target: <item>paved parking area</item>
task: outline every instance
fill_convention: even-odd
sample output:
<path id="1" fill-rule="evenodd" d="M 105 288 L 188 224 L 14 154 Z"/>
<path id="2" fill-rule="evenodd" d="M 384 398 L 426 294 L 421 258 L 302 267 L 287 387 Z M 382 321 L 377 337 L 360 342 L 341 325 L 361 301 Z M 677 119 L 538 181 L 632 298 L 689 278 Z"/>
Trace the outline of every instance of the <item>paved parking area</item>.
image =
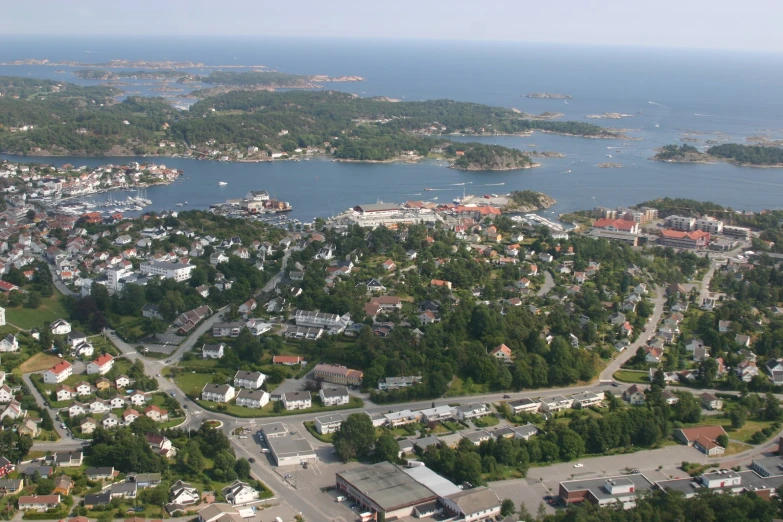
<path id="1" fill-rule="evenodd" d="M 282 395 L 283 393 L 290 392 L 299 391 L 303 390 L 306 379 L 285 379 L 273 392 L 274 395 Z"/>

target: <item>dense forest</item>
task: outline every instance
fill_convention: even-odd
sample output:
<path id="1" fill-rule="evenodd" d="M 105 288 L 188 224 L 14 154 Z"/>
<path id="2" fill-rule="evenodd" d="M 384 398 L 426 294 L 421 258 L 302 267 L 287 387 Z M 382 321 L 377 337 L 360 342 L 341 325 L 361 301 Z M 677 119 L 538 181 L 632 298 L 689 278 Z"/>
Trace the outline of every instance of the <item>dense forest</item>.
<path id="1" fill-rule="evenodd" d="M 679 161 L 694 161 L 700 157 L 705 157 L 706 155 L 693 146 L 685 144 L 683 145 L 670 144 L 660 148 L 654 158 L 654 159 L 664 161 L 674 160 Z"/>
<path id="2" fill-rule="evenodd" d="M 394 102 L 332 91 L 305 91 L 273 92 L 240 90 L 203 99 L 186 111 L 176 111 L 164 99 L 131 97 L 118 104 L 113 98 L 119 92 L 109 87 L 85 87 L 49 81 L 0 77 L 0 92 L 11 94 L 0 99 L 0 150 L 13 153 L 102 155 L 111 154 L 169 154 L 183 151 L 192 146 L 216 148 L 225 152 L 238 151 L 253 146 L 268 154 L 275 150 L 292 153 L 299 148 L 312 147 L 332 153 L 339 159 L 368 160 L 388 160 L 412 151 L 424 155 L 437 146 L 448 145 L 448 140 L 427 137 L 452 133 L 475 135 L 524 133 L 533 130 L 597 137 L 619 137 L 614 131 L 582 122 L 532 121 L 509 109 L 445 100 L 417 102 Z M 210 74 L 214 81 L 245 81 L 225 73 Z M 526 156 L 504 148 L 504 156 L 524 163 Z M 161 140 L 169 140 L 177 144 L 172 148 L 158 149 Z M 481 162 L 486 149 L 474 146 L 476 159 Z M 283 73 L 253 73 L 261 75 L 279 75 Z M 27 131 L 14 131 L 27 125 Z"/>

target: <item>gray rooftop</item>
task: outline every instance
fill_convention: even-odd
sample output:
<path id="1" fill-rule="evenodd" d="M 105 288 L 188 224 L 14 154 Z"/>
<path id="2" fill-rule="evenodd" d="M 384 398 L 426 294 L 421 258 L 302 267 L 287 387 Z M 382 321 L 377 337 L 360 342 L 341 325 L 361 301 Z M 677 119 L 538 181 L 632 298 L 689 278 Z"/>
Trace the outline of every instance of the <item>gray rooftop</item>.
<path id="1" fill-rule="evenodd" d="M 348 395 L 348 389 L 344 386 L 333 386 L 324 386 L 321 391 L 322 391 L 324 397 L 326 398 L 343 397 Z"/>
<path id="2" fill-rule="evenodd" d="M 387 462 L 383 462 L 370 466 L 365 466 L 336 474 L 341 479 L 350 484 L 357 490 L 362 492 L 375 503 L 386 511 L 393 511 L 402 507 L 420 504 L 437 499 L 438 495 L 392 464 Z"/>
<path id="3" fill-rule="evenodd" d="M 628 478 L 634 485 L 634 493 L 638 494 L 649 491 L 653 485 L 643 474 L 632 474 L 623 476 L 592 478 L 561 482 L 560 485 L 568 492 L 589 490 L 598 500 L 612 499 L 619 495 L 612 495 L 607 492 L 604 487 L 605 482 L 610 479 L 617 481 L 622 478 Z"/>
<path id="4" fill-rule="evenodd" d="M 450 481 L 425 466 L 403 469 L 404 472 L 429 489 L 439 496 L 444 497 L 461 491 L 459 487 Z"/>
<path id="5" fill-rule="evenodd" d="M 267 443 L 276 460 L 287 457 L 298 455 L 310 455 L 315 456 L 315 452 L 308 442 L 301 435 L 294 433 L 290 433 L 284 436 L 274 437 L 267 438 Z"/>
<path id="6" fill-rule="evenodd" d="M 448 498 L 456 503 L 465 515 L 470 515 L 498 507 L 501 503 L 497 496 L 491 489 L 484 487 L 479 487 L 462 491 L 449 495 Z"/>

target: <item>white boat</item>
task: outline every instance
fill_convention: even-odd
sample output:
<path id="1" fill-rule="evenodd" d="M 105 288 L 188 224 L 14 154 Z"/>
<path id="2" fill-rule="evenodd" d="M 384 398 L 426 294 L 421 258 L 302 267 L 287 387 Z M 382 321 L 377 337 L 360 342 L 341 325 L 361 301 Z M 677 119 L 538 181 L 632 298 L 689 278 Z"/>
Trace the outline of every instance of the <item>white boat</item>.
<path id="1" fill-rule="evenodd" d="M 221 181 L 219 182 L 218 183 L 219 186 L 224 186 L 228 184 L 227 182 Z"/>
<path id="2" fill-rule="evenodd" d="M 176 206 L 181 207 L 183 206 L 183 203 L 177 203 Z"/>

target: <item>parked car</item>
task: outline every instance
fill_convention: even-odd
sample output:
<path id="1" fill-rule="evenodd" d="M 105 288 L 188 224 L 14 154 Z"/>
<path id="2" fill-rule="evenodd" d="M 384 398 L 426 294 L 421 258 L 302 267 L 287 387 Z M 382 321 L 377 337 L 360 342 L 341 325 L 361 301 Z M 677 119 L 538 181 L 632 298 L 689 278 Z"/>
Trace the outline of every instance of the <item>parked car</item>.
<path id="1" fill-rule="evenodd" d="M 574 464 L 573 468 L 582 468 L 583 466 L 583 464 L 582 463 L 581 463 Z"/>
<path id="2" fill-rule="evenodd" d="M 248 460 L 249 464 L 250 462 L 251 464 L 256 462 L 256 459 L 252 457 L 251 456 Z"/>

